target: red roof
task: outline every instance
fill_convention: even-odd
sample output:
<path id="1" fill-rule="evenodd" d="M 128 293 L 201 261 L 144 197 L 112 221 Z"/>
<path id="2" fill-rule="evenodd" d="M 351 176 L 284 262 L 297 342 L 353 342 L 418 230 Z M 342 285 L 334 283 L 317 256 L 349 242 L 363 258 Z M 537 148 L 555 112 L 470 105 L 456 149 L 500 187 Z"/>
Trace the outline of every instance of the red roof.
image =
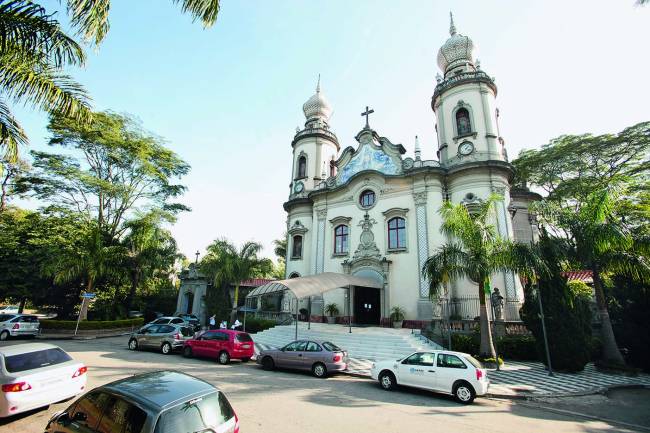
<path id="1" fill-rule="evenodd" d="M 240 283 L 240 287 L 258 287 L 268 283 L 275 280 L 271 279 L 250 279 L 248 280 L 243 281 Z"/>
<path id="2" fill-rule="evenodd" d="M 566 277 L 570 281 L 575 280 L 582 281 L 586 283 L 590 283 L 593 282 L 593 272 L 590 270 L 580 270 L 578 271 L 572 271 L 562 272 L 562 276 Z"/>

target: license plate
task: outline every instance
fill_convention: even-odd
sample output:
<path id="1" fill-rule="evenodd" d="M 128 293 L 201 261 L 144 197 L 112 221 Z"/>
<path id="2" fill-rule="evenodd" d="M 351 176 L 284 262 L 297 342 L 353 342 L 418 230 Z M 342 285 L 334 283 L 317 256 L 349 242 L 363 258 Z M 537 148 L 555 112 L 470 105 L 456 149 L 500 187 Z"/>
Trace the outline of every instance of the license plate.
<path id="1" fill-rule="evenodd" d="M 248 345 L 243 345 L 242 348 L 244 349 L 248 349 L 252 346 Z"/>

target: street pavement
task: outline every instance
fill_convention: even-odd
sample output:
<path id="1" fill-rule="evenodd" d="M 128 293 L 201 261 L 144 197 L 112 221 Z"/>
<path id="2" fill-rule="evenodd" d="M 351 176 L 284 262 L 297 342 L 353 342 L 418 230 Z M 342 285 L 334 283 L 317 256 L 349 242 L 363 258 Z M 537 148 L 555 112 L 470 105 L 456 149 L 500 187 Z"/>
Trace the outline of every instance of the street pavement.
<path id="1" fill-rule="evenodd" d="M 330 433 L 335 430 L 359 433 L 427 432 L 436 431 L 463 432 L 505 432 L 522 433 L 543 431 L 564 432 L 639 431 L 650 430 L 650 419 L 639 414 L 650 413 L 650 390 L 618 391 L 612 396 L 588 400 L 583 397 L 566 398 L 562 401 L 520 402 L 508 400 L 478 399 L 470 406 L 459 405 L 450 397 L 415 390 L 401 389 L 394 392 L 383 391 L 377 384 L 367 379 L 342 375 L 320 380 L 303 373 L 280 371 L 268 372 L 251 363 L 245 364 L 234 362 L 226 367 L 206 359 L 186 359 L 180 356 L 141 351 L 131 352 L 126 347 L 126 336 L 93 340 L 72 340 L 52 341 L 89 366 L 89 389 L 132 374 L 161 369 L 177 369 L 209 381 L 225 392 L 239 416 L 242 433 Z M 70 401 L 0 421 L 0 433 L 41 433 L 51 413 L 68 406 Z M 21 344 L 26 341 L 8 341 L 0 345 Z"/>

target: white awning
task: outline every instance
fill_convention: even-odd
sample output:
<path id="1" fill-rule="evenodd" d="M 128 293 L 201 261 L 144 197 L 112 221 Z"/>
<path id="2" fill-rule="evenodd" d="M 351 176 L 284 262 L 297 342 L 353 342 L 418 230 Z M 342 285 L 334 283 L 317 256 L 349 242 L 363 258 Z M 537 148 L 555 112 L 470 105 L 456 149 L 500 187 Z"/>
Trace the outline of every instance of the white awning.
<path id="1" fill-rule="evenodd" d="M 303 277 L 274 281 L 261 286 L 248 293 L 247 298 L 260 296 L 280 291 L 289 290 L 299 299 L 311 296 L 320 295 L 325 292 L 338 288 L 350 286 L 357 286 L 381 289 L 382 287 L 381 283 L 372 279 L 330 272 Z"/>

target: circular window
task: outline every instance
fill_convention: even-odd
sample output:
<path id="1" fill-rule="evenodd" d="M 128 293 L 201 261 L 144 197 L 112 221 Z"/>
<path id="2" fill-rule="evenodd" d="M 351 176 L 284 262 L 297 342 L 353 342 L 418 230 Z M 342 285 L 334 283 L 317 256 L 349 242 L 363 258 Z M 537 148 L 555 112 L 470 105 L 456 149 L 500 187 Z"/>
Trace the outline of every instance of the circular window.
<path id="1" fill-rule="evenodd" d="M 375 195 L 374 191 L 370 190 L 366 190 L 361 193 L 361 194 L 359 198 L 359 202 L 362 208 L 368 208 L 372 207 L 375 203 Z"/>

